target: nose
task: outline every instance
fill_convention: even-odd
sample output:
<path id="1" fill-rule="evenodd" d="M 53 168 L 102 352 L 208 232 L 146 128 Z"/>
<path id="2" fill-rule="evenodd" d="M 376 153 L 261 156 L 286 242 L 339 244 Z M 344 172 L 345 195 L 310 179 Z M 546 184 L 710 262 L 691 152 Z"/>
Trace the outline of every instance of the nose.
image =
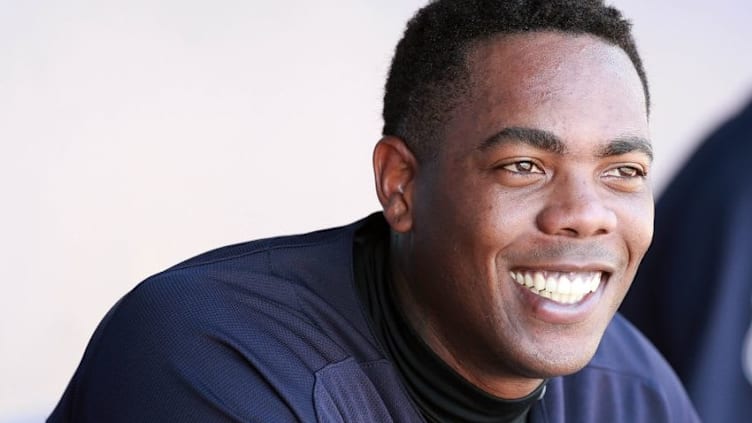
<path id="1" fill-rule="evenodd" d="M 615 230 L 617 223 L 617 216 L 604 200 L 605 193 L 600 191 L 596 180 L 583 176 L 572 176 L 562 177 L 562 178 L 552 186 L 546 204 L 537 216 L 536 222 L 540 230 L 545 233 L 551 235 L 581 238 L 607 234 Z"/>

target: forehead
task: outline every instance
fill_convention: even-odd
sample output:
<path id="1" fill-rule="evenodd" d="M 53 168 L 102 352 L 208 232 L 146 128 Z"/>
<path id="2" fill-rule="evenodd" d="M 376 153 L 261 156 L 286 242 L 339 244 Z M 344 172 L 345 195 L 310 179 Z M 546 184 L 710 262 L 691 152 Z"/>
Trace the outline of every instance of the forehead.
<path id="1" fill-rule="evenodd" d="M 620 79 L 626 82 L 636 82 L 640 85 L 639 77 L 630 59 L 622 49 L 590 34 L 579 35 L 555 31 L 544 31 L 513 34 L 502 34 L 476 43 L 468 49 L 467 61 L 475 82 L 491 77 L 497 81 L 507 79 L 527 89 L 538 89 L 544 84 L 564 83 L 570 85 L 586 79 L 581 77 L 597 75 Z"/>
<path id="2" fill-rule="evenodd" d="M 467 58 L 470 87 L 464 100 L 454 113 L 445 133 L 448 139 L 459 137 L 477 142 L 507 126 L 530 127 L 551 132 L 564 140 L 574 140 L 601 143 L 607 139 L 634 136 L 648 138 L 647 113 L 642 85 L 638 75 L 628 56 L 619 48 L 590 35 L 574 35 L 557 32 L 537 32 L 493 37 L 478 43 L 470 49 Z"/>

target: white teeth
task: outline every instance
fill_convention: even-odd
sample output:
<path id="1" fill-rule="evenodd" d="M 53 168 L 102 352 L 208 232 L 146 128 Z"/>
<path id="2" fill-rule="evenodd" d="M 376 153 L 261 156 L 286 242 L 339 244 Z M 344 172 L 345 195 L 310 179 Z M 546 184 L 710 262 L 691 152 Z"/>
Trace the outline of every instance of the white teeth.
<path id="1" fill-rule="evenodd" d="M 563 276 L 559 279 L 558 286 L 558 291 L 562 294 L 570 294 L 571 290 L 571 283 L 567 276 Z"/>
<path id="2" fill-rule="evenodd" d="M 596 291 L 600 285 L 602 274 L 601 272 L 586 272 L 580 273 L 576 272 L 568 273 L 532 271 L 518 272 L 510 272 L 510 277 L 517 283 L 528 288 L 534 293 L 556 302 L 567 304 L 573 304 L 582 300 L 588 293 Z"/>
<path id="3" fill-rule="evenodd" d="M 601 275 L 600 273 L 596 273 L 589 278 L 586 283 L 588 291 L 589 292 L 593 292 L 597 291 L 601 283 Z"/>
<path id="4" fill-rule="evenodd" d="M 545 290 L 548 291 L 552 292 L 552 293 L 557 291 L 557 281 L 555 276 L 551 275 L 546 280 Z"/>
<path id="5" fill-rule="evenodd" d="M 525 286 L 529 287 L 533 287 L 534 285 L 534 283 L 533 278 L 530 273 L 526 273 L 525 276 Z"/>
<path id="6" fill-rule="evenodd" d="M 590 288 L 590 292 L 595 292 L 598 288 L 600 284 L 601 280 L 601 273 L 598 273 L 592 278 Z"/>
<path id="7" fill-rule="evenodd" d="M 585 282 L 583 281 L 583 277 L 580 275 L 576 275 L 572 282 L 571 291 L 572 295 L 579 295 L 584 294 L 589 291 L 589 286 L 586 286 Z"/>
<path id="8" fill-rule="evenodd" d="M 534 279 L 534 288 L 536 291 L 540 291 L 545 289 L 545 286 L 546 282 L 541 272 L 535 272 L 533 279 Z"/>

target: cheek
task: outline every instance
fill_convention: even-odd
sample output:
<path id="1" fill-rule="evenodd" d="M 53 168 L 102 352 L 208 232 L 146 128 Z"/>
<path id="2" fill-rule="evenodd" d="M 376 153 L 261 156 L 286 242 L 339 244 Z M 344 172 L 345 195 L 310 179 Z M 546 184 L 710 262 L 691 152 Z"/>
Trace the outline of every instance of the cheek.
<path id="1" fill-rule="evenodd" d="M 638 202 L 629 203 L 631 207 L 626 209 L 630 212 L 624 216 L 624 226 L 622 229 L 631 255 L 632 260 L 638 263 L 642 259 L 651 243 L 653 235 L 654 215 L 654 205 L 652 196 L 648 196 Z"/>
<path id="2" fill-rule="evenodd" d="M 531 192 L 527 190 L 511 190 L 501 186 L 495 186 L 487 197 L 485 214 L 486 224 L 496 234 L 494 242 L 498 246 L 510 243 L 521 236 L 535 232 L 536 228 L 536 217 L 544 207 L 546 200 L 545 195 L 541 192 Z"/>
<path id="3" fill-rule="evenodd" d="M 498 190 L 491 189 L 482 192 L 478 190 L 473 198 L 467 198 L 464 203 L 468 206 L 462 208 L 459 214 L 466 226 L 462 233 L 465 243 L 470 244 L 481 250 L 486 259 L 497 254 L 529 228 L 534 219 L 532 212 L 534 206 L 530 203 L 515 201 L 511 197 L 498 192 Z"/>
<path id="4" fill-rule="evenodd" d="M 434 172 L 431 186 L 425 185 L 416 191 L 416 225 L 423 239 L 432 245 L 425 247 L 438 250 L 443 254 L 452 254 L 454 265 L 462 268 L 463 272 L 473 271 L 477 275 L 481 273 L 486 276 L 500 253 L 534 225 L 536 199 L 517 190 L 506 189 L 484 175 L 462 168 L 460 163 L 456 168 L 444 169 L 439 178 Z"/>

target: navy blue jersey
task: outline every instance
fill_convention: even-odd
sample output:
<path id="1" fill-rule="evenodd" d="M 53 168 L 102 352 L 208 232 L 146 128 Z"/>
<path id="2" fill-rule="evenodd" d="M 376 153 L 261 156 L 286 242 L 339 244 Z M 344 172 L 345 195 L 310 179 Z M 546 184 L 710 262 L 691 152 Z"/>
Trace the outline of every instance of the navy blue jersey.
<path id="1" fill-rule="evenodd" d="M 143 282 L 114 306 L 98 327 L 77 370 L 48 422 L 423 422 L 392 363 L 386 357 L 371 331 L 353 281 L 353 236 L 363 221 L 348 226 L 297 236 L 268 239 L 222 248 L 191 259 Z M 646 340 L 619 315 L 611 323 L 592 362 L 577 374 L 550 379 L 546 395 L 531 408 L 530 422 L 630 422 L 698 422 L 682 387 L 669 367 Z"/>

